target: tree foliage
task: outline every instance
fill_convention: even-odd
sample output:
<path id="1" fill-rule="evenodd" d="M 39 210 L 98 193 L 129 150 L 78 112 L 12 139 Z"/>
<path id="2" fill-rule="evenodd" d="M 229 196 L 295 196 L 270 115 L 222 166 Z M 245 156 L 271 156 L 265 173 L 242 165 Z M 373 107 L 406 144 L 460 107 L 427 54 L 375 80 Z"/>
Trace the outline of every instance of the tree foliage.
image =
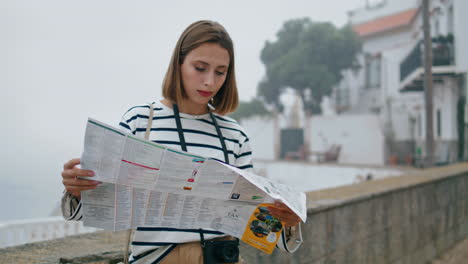
<path id="1" fill-rule="evenodd" d="M 228 115 L 231 117 L 239 121 L 239 120 L 257 115 L 265 116 L 266 115 L 270 115 L 271 113 L 266 109 L 264 104 L 263 103 L 263 102 L 258 99 L 254 99 L 249 102 L 247 102 L 241 101 L 236 111 Z"/>
<path id="2" fill-rule="evenodd" d="M 281 111 L 282 107 L 279 97 L 284 90 L 289 87 L 295 89 L 304 101 L 304 107 L 307 113 L 316 113 L 320 112 L 319 104 L 324 96 L 330 94 L 333 86 L 341 80 L 341 71 L 354 65 L 357 52 L 362 48 L 359 38 L 348 25 L 337 29 L 333 24 L 325 22 L 313 22 L 307 18 L 286 21 L 277 34 L 277 40 L 273 42 L 266 41 L 265 45 L 261 53 L 261 59 L 266 67 L 266 77 L 258 84 L 258 94 L 265 102 L 275 105 Z"/>

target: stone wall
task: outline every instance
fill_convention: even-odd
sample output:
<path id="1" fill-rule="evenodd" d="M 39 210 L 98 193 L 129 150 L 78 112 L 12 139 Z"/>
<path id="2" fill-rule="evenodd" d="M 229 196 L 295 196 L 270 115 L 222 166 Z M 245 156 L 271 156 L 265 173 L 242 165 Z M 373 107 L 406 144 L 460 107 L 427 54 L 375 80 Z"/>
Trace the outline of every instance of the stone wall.
<path id="1" fill-rule="evenodd" d="M 69 237 L 34 243 L 0 249 L 0 263 L 29 264 L 33 263 L 50 264 L 73 264 L 77 263 L 96 264 L 113 264 L 122 259 L 124 247 L 126 239 L 126 231 L 117 232 L 101 231 L 100 232 L 70 236 Z"/>
<path id="2" fill-rule="evenodd" d="M 410 175 L 373 181 L 355 185 L 308 193 L 308 222 L 303 226 L 304 244 L 295 254 L 287 254 L 277 250 L 270 256 L 249 247 L 243 247 L 241 252 L 248 263 L 279 263 L 283 264 L 310 263 L 409 263 L 413 264 L 422 263 L 432 260 L 468 236 L 468 168 L 467 163 L 443 168 L 426 170 Z"/>
<path id="3" fill-rule="evenodd" d="M 388 178 L 342 187 L 312 192 L 308 193 L 308 216 L 307 223 L 303 225 L 304 244 L 295 254 L 288 254 L 276 250 L 271 256 L 243 244 L 241 248 L 241 253 L 247 263 L 295 264 L 300 263 L 344 263 L 348 264 L 359 263 L 409 263 L 414 264 L 425 263 L 437 257 L 468 236 L 468 163 L 439 168 L 422 170 L 409 175 Z M 115 263 L 121 258 L 125 237 L 125 233 L 100 232 L 9 248 L 0 249 L 0 263 Z"/>

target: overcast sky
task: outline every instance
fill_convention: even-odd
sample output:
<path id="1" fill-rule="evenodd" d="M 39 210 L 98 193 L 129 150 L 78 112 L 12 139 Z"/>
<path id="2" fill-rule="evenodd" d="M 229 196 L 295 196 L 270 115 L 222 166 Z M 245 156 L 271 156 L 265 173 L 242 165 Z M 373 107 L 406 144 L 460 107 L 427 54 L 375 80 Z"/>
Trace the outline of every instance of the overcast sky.
<path id="1" fill-rule="evenodd" d="M 62 190 L 60 175 L 61 167 L 64 162 L 81 154 L 85 123 L 89 116 L 110 124 L 117 124 L 122 114 L 131 106 L 159 99 L 161 95 L 160 86 L 175 43 L 186 26 L 197 20 L 208 19 L 220 22 L 230 34 L 235 44 L 237 76 L 241 100 L 250 100 L 256 93 L 256 86 L 263 76 L 265 70 L 258 57 L 266 40 L 273 40 L 284 21 L 295 18 L 308 17 L 315 21 L 329 21 L 341 27 L 347 22 L 347 11 L 359 8 L 365 4 L 365 0 L 293 0 L 283 1 L 267 0 L 205 1 L 152 1 L 83 0 L 79 1 L 61 0 L 0 0 L 0 108 L 3 114 L 0 131 L 4 147 L 0 150 L 2 170 L 0 177 L 5 184 L 0 189 L 0 208 L 17 203 L 11 216 L 0 215 L 0 220 L 15 217 L 47 216 L 50 203 L 55 203 Z M 18 195 L 19 189 L 31 196 L 19 204 L 13 195 Z M 38 205 L 31 209 L 22 209 L 32 196 Z"/>

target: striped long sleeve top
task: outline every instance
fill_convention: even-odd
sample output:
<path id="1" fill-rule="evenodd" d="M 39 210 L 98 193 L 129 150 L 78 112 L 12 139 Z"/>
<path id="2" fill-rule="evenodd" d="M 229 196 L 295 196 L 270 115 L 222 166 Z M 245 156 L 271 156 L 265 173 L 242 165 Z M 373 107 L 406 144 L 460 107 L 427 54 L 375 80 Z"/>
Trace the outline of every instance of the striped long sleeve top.
<path id="1" fill-rule="evenodd" d="M 183 229 L 159 227 L 137 227 L 131 244 L 132 248 L 131 263 L 159 263 L 177 244 L 200 240 L 199 229 Z M 208 157 L 224 160 L 224 153 L 215 127 L 209 114 L 199 115 L 191 115 L 180 112 L 181 125 L 184 135 L 188 152 Z M 252 153 L 249 142 L 249 138 L 244 130 L 234 119 L 214 114 L 224 139 L 228 153 L 229 163 L 241 169 L 252 170 Z M 153 104 L 154 112 L 149 140 L 172 148 L 181 150 L 181 145 L 175 119 L 174 113 L 172 109 L 158 101 Z M 144 139 L 149 116 L 149 105 L 141 105 L 130 108 L 123 116 L 119 126 L 125 132 L 129 133 Z M 66 192 L 62 199 L 62 213 L 67 220 L 80 220 L 82 216 L 81 203 Z M 278 243 L 277 247 L 285 251 L 292 252 L 298 248 L 303 240 L 299 229 L 286 238 L 286 232 L 283 233 Z M 206 239 L 225 236 L 222 232 L 206 229 L 203 231 Z"/>

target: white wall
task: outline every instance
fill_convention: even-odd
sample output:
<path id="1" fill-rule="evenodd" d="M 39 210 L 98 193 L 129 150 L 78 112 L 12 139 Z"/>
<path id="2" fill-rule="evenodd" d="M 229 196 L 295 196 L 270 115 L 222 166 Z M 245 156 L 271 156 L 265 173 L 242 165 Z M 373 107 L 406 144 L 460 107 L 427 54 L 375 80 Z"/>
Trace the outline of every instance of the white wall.
<path id="1" fill-rule="evenodd" d="M 333 144 L 339 144 L 343 146 L 337 163 L 361 164 L 384 165 L 384 137 L 381 123 L 377 115 L 366 114 L 358 115 L 321 116 L 313 116 L 309 122 L 310 126 L 309 130 L 305 129 L 305 132 L 310 131 L 309 137 L 311 141 L 310 151 L 325 151 Z M 256 117 L 242 120 L 241 124 L 246 130 L 249 136 L 253 153 L 254 160 L 275 160 L 275 140 L 280 140 L 275 137 L 275 127 L 274 118 Z"/>
<path id="2" fill-rule="evenodd" d="M 382 58 L 382 68 L 383 92 L 384 96 L 397 97 L 401 95 L 400 90 L 400 65 L 401 63 L 411 51 L 415 46 L 418 40 L 411 39 L 398 48 L 386 50 L 383 51 Z"/>
<path id="3" fill-rule="evenodd" d="M 389 105 L 391 113 L 391 126 L 394 133 L 394 139 L 398 141 L 404 141 L 411 140 L 417 138 L 416 124 L 415 122 L 414 127 L 413 135 L 411 129 L 410 117 L 416 118 L 422 110 L 424 111 L 423 105 L 424 99 L 424 94 L 421 92 L 410 92 L 401 94 L 396 97 L 392 98 Z"/>
<path id="4" fill-rule="evenodd" d="M 468 35 L 467 25 L 468 23 L 468 17 L 465 12 L 468 10 L 468 1 L 464 0 L 452 0 L 454 9 L 454 24 L 455 46 L 455 61 L 458 71 L 463 72 L 465 76 L 465 89 L 467 95 L 468 93 Z M 468 123 L 468 101 L 465 107 L 465 122 Z"/>
<path id="5" fill-rule="evenodd" d="M 397 30 L 391 31 L 373 36 L 366 37 L 363 43 L 363 51 L 370 53 L 374 53 L 390 51 L 395 50 L 401 48 L 405 48 L 409 51 L 410 48 L 414 46 L 416 39 L 413 35 L 412 29 L 413 28 L 409 27 L 403 30 Z"/>
<path id="6" fill-rule="evenodd" d="M 248 119 L 242 119 L 241 124 L 247 132 L 249 137 L 254 159 L 264 159 L 271 160 L 275 159 L 275 136 L 274 119 L 266 117 L 260 117 L 256 116 Z"/>
<path id="7" fill-rule="evenodd" d="M 430 21 L 431 27 L 431 32 L 432 36 L 443 35 L 447 35 L 448 33 L 449 24 L 448 19 L 448 11 L 449 3 L 452 1 L 444 1 L 444 3 L 441 2 L 443 1 L 436 0 L 432 0 L 430 5 L 431 5 L 430 9 L 436 9 L 441 11 L 439 12 L 434 12 L 434 13 L 431 17 Z M 436 23 L 437 25 L 437 21 L 439 25 L 437 30 L 437 28 Z"/>
<path id="8" fill-rule="evenodd" d="M 369 114 L 358 115 L 320 116 L 314 116 L 310 122 L 311 126 L 310 130 L 311 146 L 311 151 L 323 151 L 333 144 L 339 144 L 343 146 L 339 157 L 339 163 L 360 164 L 370 164 L 383 165 L 385 161 L 384 158 L 384 137 L 381 124 L 377 116 Z"/>
<path id="9" fill-rule="evenodd" d="M 443 84 L 435 84 L 433 87 L 433 93 L 434 97 L 433 102 L 433 131 L 435 140 L 458 140 L 457 123 L 457 107 L 458 99 L 457 90 L 454 85 L 456 84 L 450 78 L 446 78 Z M 421 123 L 422 131 L 421 135 L 419 137 L 418 132 L 416 139 L 425 140 L 426 136 L 426 125 L 425 104 L 422 99 L 420 112 L 419 113 L 422 117 Z M 442 133 L 441 137 L 438 137 L 437 132 L 437 110 L 441 108 L 442 122 Z"/>
<path id="10" fill-rule="evenodd" d="M 446 78 L 446 81 L 441 86 L 440 93 L 442 94 L 436 107 L 440 108 L 442 112 L 442 131 L 441 140 L 458 140 L 457 121 L 457 115 L 458 93 L 457 84 L 455 80 L 451 78 Z"/>
<path id="11" fill-rule="evenodd" d="M 455 52 L 457 69 L 464 72 L 468 72 L 468 31 L 467 27 L 468 23 L 468 18 L 467 14 L 468 8 L 468 1 L 464 0 L 452 0 L 454 7 L 454 18 Z"/>
<path id="12" fill-rule="evenodd" d="M 457 97 L 453 85 L 456 85 L 452 81 L 447 78 L 445 84 L 434 84 L 434 99 L 433 103 L 434 107 L 433 119 L 434 127 L 434 139 L 439 140 L 457 140 L 456 119 L 457 115 L 456 111 L 457 103 Z M 437 110 L 441 109 L 441 129 L 442 135 L 439 137 L 437 133 Z"/>

